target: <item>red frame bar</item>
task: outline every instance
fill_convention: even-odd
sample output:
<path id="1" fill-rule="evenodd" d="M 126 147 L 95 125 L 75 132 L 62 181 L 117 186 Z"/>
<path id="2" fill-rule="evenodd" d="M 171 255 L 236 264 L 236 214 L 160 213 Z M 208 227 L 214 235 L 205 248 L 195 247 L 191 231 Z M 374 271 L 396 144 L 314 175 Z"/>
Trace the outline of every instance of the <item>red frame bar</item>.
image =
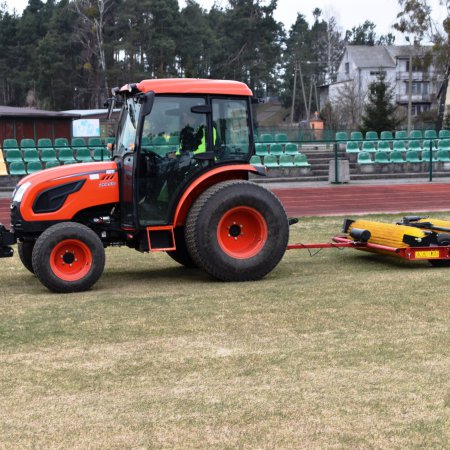
<path id="1" fill-rule="evenodd" d="M 333 242 L 329 243 L 305 244 L 291 244 L 287 246 L 287 250 L 300 249 L 311 249 L 334 248 L 353 248 L 359 250 L 372 249 L 390 253 L 394 256 L 409 260 L 428 260 L 432 259 L 441 260 L 445 260 L 450 259 L 450 247 L 446 246 L 426 247 L 413 247 L 397 248 L 371 243 L 356 242 L 345 236 L 336 236 L 332 238 Z M 439 256 L 435 256 L 436 252 L 439 252 Z"/>

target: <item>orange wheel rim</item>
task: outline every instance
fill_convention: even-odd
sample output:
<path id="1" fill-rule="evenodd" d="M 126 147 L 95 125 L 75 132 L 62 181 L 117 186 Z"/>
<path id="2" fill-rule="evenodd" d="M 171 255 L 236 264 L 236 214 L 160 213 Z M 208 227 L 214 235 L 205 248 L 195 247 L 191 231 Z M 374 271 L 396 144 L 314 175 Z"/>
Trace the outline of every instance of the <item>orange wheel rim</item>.
<path id="1" fill-rule="evenodd" d="M 92 253 L 86 244 L 79 240 L 73 239 L 68 239 L 57 244 L 52 251 L 50 257 L 50 265 L 53 272 L 57 277 L 65 281 L 77 281 L 83 278 L 89 271 L 92 265 Z"/>
<path id="2" fill-rule="evenodd" d="M 225 213 L 219 222 L 217 232 L 218 243 L 223 251 L 230 256 L 239 259 L 246 259 L 257 255 L 266 243 L 268 234 L 267 224 L 264 218 L 256 209 L 245 206 L 240 206 L 231 209 Z"/>

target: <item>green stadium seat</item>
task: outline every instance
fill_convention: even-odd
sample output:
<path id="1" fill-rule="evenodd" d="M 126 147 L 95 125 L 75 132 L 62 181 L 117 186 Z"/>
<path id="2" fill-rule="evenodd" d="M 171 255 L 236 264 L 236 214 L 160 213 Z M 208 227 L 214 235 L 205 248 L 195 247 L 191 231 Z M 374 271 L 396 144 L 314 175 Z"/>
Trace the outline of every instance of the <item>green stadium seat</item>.
<path id="1" fill-rule="evenodd" d="M 89 138 L 88 139 L 88 147 L 91 151 L 92 150 L 96 148 L 101 148 L 105 147 L 100 137 L 91 137 Z M 78 150 L 77 153 L 78 155 Z M 82 146 L 81 148 L 83 148 Z"/>
<path id="2" fill-rule="evenodd" d="M 361 151 L 358 155 L 357 162 L 359 164 L 363 164 L 361 165 L 368 164 L 373 164 L 370 153 L 363 151 Z"/>
<path id="3" fill-rule="evenodd" d="M 438 143 L 438 150 L 450 150 L 450 140 L 446 139 L 440 139 Z"/>
<path id="4" fill-rule="evenodd" d="M 368 141 L 374 141 L 378 140 L 378 133 L 374 131 L 367 131 L 366 133 L 365 140 Z"/>
<path id="5" fill-rule="evenodd" d="M 250 159 L 250 164 L 255 165 L 261 165 L 261 158 L 259 156 L 255 155 L 253 155 Z"/>
<path id="6" fill-rule="evenodd" d="M 91 151 L 89 148 L 80 148 L 76 150 L 76 152 L 75 159 L 79 162 L 92 162 Z"/>
<path id="7" fill-rule="evenodd" d="M 174 135 L 170 135 L 167 141 L 168 146 L 169 145 L 174 145 L 178 147 L 180 142 L 179 137 L 180 136 Z"/>
<path id="8" fill-rule="evenodd" d="M 43 166 L 41 162 L 39 161 L 31 161 L 27 164 L 27 168 L 26 169 L 28 174 L 34 173 L 39 171 L 43 170 Z"/>
<path id="9" fill-rule="evenodd" d="M 442 162 L 450 162 L 449 151 L 448 149 L 438 149 L 437 154 L 437 158 L 436 156 L 437 161 Z"/>
<path id="10" fill-rule="evenodd" d="M 381 131 L 380 136 L 380 140 L 393 140 L 393 133 L 390 131 Z"/>
<path id="11" fill-rule="evenodd" d="M 34 139 L 25 138 L 21 140 L 20 146 L 23 152 L 26 149 L 35 149 L 36 151 L 36 145 Z"/>
<path id="12" fill-rule="evenodd" d="M 293 167 L 294 165 L 294 160 L 292 155 L 281 155 L 279 161 L 279 166 L 282 167 Z"/>
<path id="13" fill-rule="evenodd" d="M 283 154 L 283 150 L 281 144 L 274 143 L 276 144 L 270 144 L 270 152 L 268 152 L 272 155 L 279 156 Z"/>
<path id="14" fill-rule="evenodd" d="M 405 161 L 403 158 L 403 156 L 402 151 L 398 150 L 393 150 L 390 155 L 390 159 L 392 163 L 404 163 Z M 395 142 L 394 143 L 395 145 Z"/>
<path id="15" fill-rule="evenodd" d="M 280 166 L 278 164 L 277 157 L 269 154 L 270 155 L 265 156 L 264 158 L 264 162 L 263 162 L 266 167 L 276 167 Z"/>
<path id="16" fill-rule="evenodd" d="M 58 150 L 62 148 L 70 148 L 67 138 L 56 138 L 54 142 L 54 148 Z"/>
<path id="17" fill-rule="evenodd" d="M 377 151 L 390 152 L 391 150 L 390 144 L 389 141 L 385 140 L 379 140 L 377 146 Z"/>
<path id="18" fill-rule="evenodd" d="M 59 150 L 59 154 L 58 158 L 60 162 L 65 164 L 68 163 L 75 163 L 77 162 L 75 158 L 74 159 L 73 150 L 70 148 L 63 148 Z"/>
<path id="19" fill-rule="evenodd" d="M 337 141 L 345 141 L 345 142 L 349 140 L 348 135 L 346 132 L 340 131 L 342 132 L 336 132 L 335 139 Z"/>
<path id="20" fill-rule="evenodd" d="M 362 132 L 356 131 L 352 131 L 350 135 L 350 140 L 353 141 L 363 141 L 363 137 Z"/>
<path id="21" fill-rule="evenodd" d="M 31 162 L 40 162 L 40 160 L 38 152 L 36 149 L 26 149 L 24 150 L 23 151 L 23 160 L 28 163 Z"/>
<path id="22" fill-rule="evenodd" d="M 439 132 L 438 137 L 440 139 L 450 139 L 450 130 L 441 129 Z"/>
<path id="23" fill-rule="evenodd" d="M 151 143 L 154 145 L 165 145 L 167 144 L 166 140 L 164 136 L 156 136 L 152 138 Z"/>
<path id="24" fill-rule="evenodd" d="M 11 149 L 7 150 L 5 157 L 5 161 L 10 163 L 13 162 L 23 162 L 22 152 L 18 149 L 9 148 Z"/>
<path id="25" fill-rule="evenodd" d="M 19 147 L 18 143 L 16 139 L 4 139 L 3 144 L 3 150 L 14 149 L 19 149 Z"/>
<path id="26" fill-rule="evenodd" d="M 285 143 L 288 142 L 288 138 L 287 134 L 283 133 L 277 133 L 275 136 L 275 142 L 281 143 Z"/>
<path id="27" fill-rule="evenodd" d="M 398 140 L 393 142 L 393 151 L 402 152 L 406 152 L 406 150 L 405 141 L 401 140 Z"/>
<path id="28" fill-rule="evenodd" d="M 87 148 L 84 138 L 73 138 L 71 141 L 71 145 L 72 149 L 77 151 L 78 149 Z"/>
<path id="29" fill-rule="evenodd" d="M 346 147 L 346 152 L 349 153 L 359 153 L 360 149 L 359 148 L 358 142 L 354 141 L 348 141 Z"/>
<path id="30" fill-rule="evenodd" d="M 415 140 L 411 141 L 409 141 L 408 146 L 408 150 L 412 150 L 419 151 L 422 149 L 420 142 L 421 141 Z"/>
<path id="31" fill-rule="evenodd" d="M 266 145 L 262 144 L 256 144 L 255 147 L 255 151 L 256 155 L 265 157 L 269 153 Z"/>
<path id="32" fill-rule="evenodd" d="M 265 133 L 263 134 L 261 134 L 259 141 L 261 143 L 272 143 L 274 141 L 272 135 L 273 134 Z"/>
<path id="33" fill-rule="evenodd" d="M 56 167 L 60 166 L 61 163 L 57 160 L 53 160 L 55 161 L 49 161 L 45 162 L 45 167 L 46 169 L 54 167 Z"/>
<path id="34" fill-rule="evenodd" d="M 18 176 L 22 176 L 27 174 L 24 162 L 20 161 L 14 161 L 9 164 L 9 174 L 11 175 Z"/>
<path id="35" fill-rule="evenodd" d="M 400 130 L 395 132 L 395 139 L 401 139 L 403 140 L 407 139 L 407 131 L 403 130 Z"/>
<path id="36" fill-rule="evenodd" d="M 434 149 L 436 148 L 436 141 L 434 140 L 424 140 L 423 143 L 422 147 L 423 149 L 427 149 L 429 150 L 431 144 L 431 148 Z"/>
<path id="37" fill-rule="evenodd" d="M 374 162 L 380 164 L 386 164 L 390 163 L 389 156 L 388 158 L 388 153 L 383 151 L 377 151 L 375 154 Z"/>
<path id="38" fill-rule="evenodd" d="M 298 154 L 298 148 L 296 144 L 292 143 L 287 143 L 285 146 L 285 154 L 290 155 L 294 155 Z"/>
<path id="39" fill-rule="evenodd" d="M 422 131 L 420 130 L 411 130 L 409 136 L 410 139 L 421 139 L 423 138 Z"/>
<path id="40" fill-rule="evenodd" d="M 409 149 L 406 153 L 405 158 L 406 162 L 411 163 L 420 163 L 421 161 L 419 157 L 419 153 L 418 151 L 413 149 Z"/>
<path id="41" fill-rule="evenodd" d="M 38 140 L 38 149 L 42 150 L 45 149 L 53 149 L 53 145 L 51 139 L 46 138 L 42 138 Z"/>
<path id="42" fill-rule="evenodd" d="M 56 152 L 54 149 L 47 148 L 43 148 L 41 152 L 41 158 L 40 156 L 41 161 L 46 163 L 52 161 L 57 161 Z"/>
<path id="43" fill-rule="evenodd" d="M 373 141 L 364 141 L 362 147 L 362 151 L 369 152 L 374 152 L 376 151 L 375 144 Z"/>
<path id="44" fill-rule="evenodd" d="M 432 161 L 436 161 L 436 159 L 434 155 L 434 152 L 431 152 L 431 155 L 430 154 L 430 150 L 428 149 L 423 149 L 421 156 L 422 163 L 423 162 L 430 162 L 430 156 L 431 156 L 432 160 Z"/>
<path id="45" fill-rule="evenodd" d="M 115 137 L 113 137 L 109 136 L 111 137 L 106 137 L 105 140 L 105 145 L 110 144 L 115 144 Z"/>
<path id="46" fill-rule="evenodd" d="M 437 139 L 438 136 L 437 135 L 436 130 L 432 129 L 428 129 L 430 130 L 425 130 L 424 134 L 424 138 L 427 139 Z"/>
<path id="47" fill-rule="evenodd" d="M 303 154 L 296 154 L 298 155 L 294 156 L 294 166 L 299 167 L 310 167 L 310 164 L 307 159 L 307 156 Z"/>
<path id="48" fill-rule="evenodd" d="M 110 160 L 111 159 L 111 155 L 110 154 L 106 148 L 98 149 L 99 148 L 95 149 L 94 150 L 92 157 L 93 160 L 96 161 Z"/>

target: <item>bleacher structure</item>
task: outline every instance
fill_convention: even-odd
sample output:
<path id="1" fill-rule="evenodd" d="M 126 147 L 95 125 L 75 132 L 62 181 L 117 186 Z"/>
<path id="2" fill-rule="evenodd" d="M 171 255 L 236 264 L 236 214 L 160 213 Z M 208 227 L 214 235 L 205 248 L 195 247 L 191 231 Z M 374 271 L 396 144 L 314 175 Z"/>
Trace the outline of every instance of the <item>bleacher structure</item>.
<path id="1" fill-rule="evenodd" d="M 99 138 L 89 138 L 87 142 L 84 138 L 73 138 L 70 143 L 66 138 L 57 138 L 53 141 L 48 138 L 43 138 L 39 139 L 36 146 L 35 139 L 26 139 L 20 140 L 20 144 L 16 139 L 4 139 L 0 154 L 0 175 L 24 176 L 44 169 L 59 166 L 59 165 L 106 160 L 112 157 L 107 147 L 108 143 L 114 144 L 114 138 L 107 138 L 104 142 Z"/>
<path id="2" fill-rule="evenodd" d="M 292 133 L 274 130 L 261 132 L 255 136 L 255 154 L 251 159 L 251 164 L 266 166 L 269 178 L 293 178 L 306 181 L 322 181 L 329 180 L 330 160 L 337 158 L 348 161 L 352 179 L 410 177 L 423 176 L 429 172 L 431 163 L 433 173 L 442 176 L 450 173 L 450 130 L 412 130 L 409 135 L 405 130 L 360 133 L 360 131 L 344 132 L 337 132 L 326 141 L 302 139 L 302 133 L 298 132 L 295 138 Z M 106 144 L 115 142 L 113 136 L 103 140 L 96 137 L 87 139 L 81 138 L 57 138 L 53 140 L 46 138 L 39 139 L 37 143 L 32 139 L 4 139 L 0 155 L 0 175 L 8 175 L 23 176 L 43 169 L 65 164 L 106 160 L 111 158 Z M 179 148 L 179 136 L 157 136 L 152 139 L 142 138 L 142 147 L 163 156 Z"/>

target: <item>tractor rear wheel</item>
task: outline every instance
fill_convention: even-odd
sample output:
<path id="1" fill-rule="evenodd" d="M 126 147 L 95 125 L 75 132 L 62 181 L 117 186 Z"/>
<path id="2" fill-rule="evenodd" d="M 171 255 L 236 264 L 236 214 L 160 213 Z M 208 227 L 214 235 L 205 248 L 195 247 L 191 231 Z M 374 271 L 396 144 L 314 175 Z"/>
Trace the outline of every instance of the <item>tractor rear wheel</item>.
<path id="1" fill-rule="evenodd" d="M 166 252 L 168 256 L 170 256 L 173 260 L 182 265 L 189 268 L 193 268 L 197 267 L 195 263 L 189 253 L 186 244 L 185 236 L 184 232 L 184 228 L 175 228 L 174 232 L 176 244 L 176 250 Z"/>
<path id="2" fill-rule="evenodd" d="M 25 241 L 21 242 L 18 242 L 18 254 L 21 261 L 25 268 L 34 274 L 34 272 L 32 264 L 32 256 L 33 250 L 35 243 L 35 241 Z"/>
<path id="3" fill-rule="evenodd" d="M 105 261 L 105 254 L 103 245 L 97 234 L 86 226 L 78 223 L 68 222 L 54 225 L 45 230 L 37 240 L 33 252 L 32 260 L 34 272 L 39 280 L 51 291 L 63 293 L 84 291 L 90 288 L 99 278 L 103 272 Z"/>
<path id="4" fill-rule="evenodd" d="M 189 211 L 186 223 L 186 242 L 189 253 L 196 264 L 215 278 L 225 281 L 243 281 L 260 279 L 272 270 L 279 262 L 286 251 L 289 233 L 287 216 L 281 203 L 272 192 L 251 182 L 240 180 L 232 180 L 219 183 L 206 190 L 195 202 Z"/>

